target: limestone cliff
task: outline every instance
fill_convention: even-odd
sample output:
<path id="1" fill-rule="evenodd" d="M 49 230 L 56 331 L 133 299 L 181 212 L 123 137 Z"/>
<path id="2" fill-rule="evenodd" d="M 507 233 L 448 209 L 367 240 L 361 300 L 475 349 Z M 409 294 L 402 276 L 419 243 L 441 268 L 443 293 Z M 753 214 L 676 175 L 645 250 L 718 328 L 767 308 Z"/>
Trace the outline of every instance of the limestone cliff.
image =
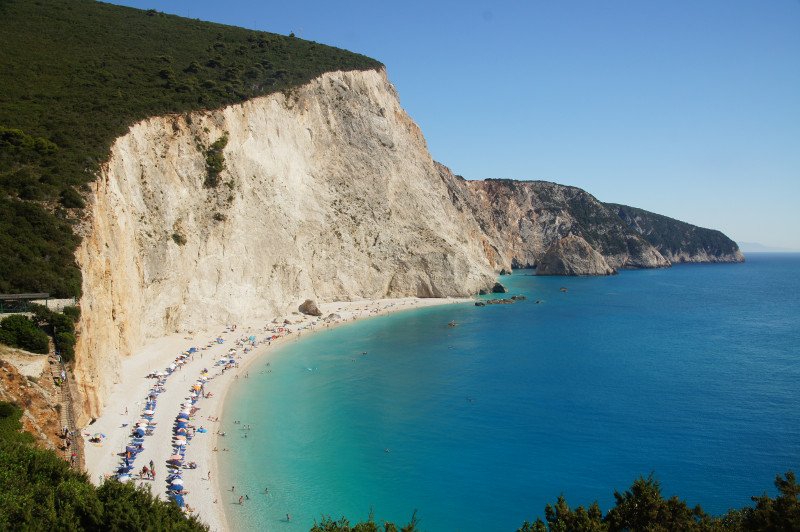
<path id="1" fill-rule="evenodd" d="M 612 269 L 667 267 L 670 263 L 655 248 L 620 219 L 615 212 L 582 189 L 541 181 L 494 180 L 468 181 L 453 175 L 446 167 L 439 165 L 439 170 L 450 191 L 452 201 L 461 209 L 471 211 L 485 234 L 486 246 L 496 256 L 495 263 L 503 265 L 509 264 L 516 268 L 536 266 L 551 246 L 568 235 L 579 236 L 591 247 L 600 253 Z"/>
<path id="2" fill-rule="evenodd" d="M 655 247 L 672 263 L 703 262 L 744 262 L 744 257 L 736 243 L 720 231 L 698 227 L 672 218 L 632 207 L 616 204 L 605 204 L 610 208 L 635 231 Z"/>
<path id="3" fill-rule="evenodd" d="M 98 415 L 107 388 L 118 378 L 119 361 L 151 338 L 178 330 L 196 329 L 249 318 L 268 317 L 295 307 L 305 299 L 332 300 L 410 296 L 466 296 L 492 285 L 495 265 L 484 244 L 482 231 L 470 213 L 454 207 L 448 190 L 430 156 L 422 133 L 400 106 L 396 93 L 383 72 L 331 72 L 289 93 L 266 96 L 212 112 L 152 118 L 136 124 L 113 144 L 109 161 L 93 186 L 83 240 L 76 256 L 83 272 L 82 314 L 75 370 L 86 401 L 85 414 Z M 215 186 L 209 186 L 207 157 L 213 143 L 226 135 L 223 169 Z"/>
<path id="4" fill-rule="evenodd" d="M 615 273 L 614 269 L 610 267 L 602 255 L 586 242 L 581 236 L 570 235 L 555 242 L 541 258 L 536 269 L 536 275 L 565 275 L 569 276 L 584 275 L 611 275 Z"/>

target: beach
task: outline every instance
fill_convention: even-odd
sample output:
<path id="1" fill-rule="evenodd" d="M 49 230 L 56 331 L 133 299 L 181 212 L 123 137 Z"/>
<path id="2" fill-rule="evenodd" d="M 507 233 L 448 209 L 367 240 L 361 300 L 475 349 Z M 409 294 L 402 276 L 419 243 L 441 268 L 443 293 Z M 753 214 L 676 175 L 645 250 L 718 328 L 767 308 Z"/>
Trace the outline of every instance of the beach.
<path id="1" fill-rule="evenodd" d="M 136 441 L 141 443 L 141 450 L 131 456 L 130 481 L 151 488 L 155 495 L 166 499 L 168 462 L 173 454 L 175 420 L 181 411 L 191 411 L 187 431 L 194 434 L 187 443 L 180 471 L 186 507 L 215 531 L 228 530 L 224 510 L 225 503 L 239 495 L 225 487 L 224 497 L 218 487 L 217 455 L 229 451 L 224 433 L 218 434 L 225 397 L 231 384 L 241 378 L 248 378 L 248 367 L 256 360 L 264 360 L 275 348 L 307 335 L 360 319 L 421 307 L 469 301 L 455 298 L 403 298 L 322 303 L 318 306 L 322 315 L 317 317 L 294 313 L 276 317 L 268 322 L 227 324 L 215 330 L 176 334 L 157 339 L 122 361 L 119 380 L 106 400 L 102 416 L 81 430 L 86 450 L 85 467 L 92 481 L 97 483 L 116 475 L 138 422 L 146 421 L 148 433 Z M 139 479 L 139 472 L 152 461 L 155 479 Z M 159 392 L 151 397 L 155 404 L 145 420 L 143 416 L 153 388 Z M 192 387 L 202 382 L 202 388 L 193 398 Z"/>

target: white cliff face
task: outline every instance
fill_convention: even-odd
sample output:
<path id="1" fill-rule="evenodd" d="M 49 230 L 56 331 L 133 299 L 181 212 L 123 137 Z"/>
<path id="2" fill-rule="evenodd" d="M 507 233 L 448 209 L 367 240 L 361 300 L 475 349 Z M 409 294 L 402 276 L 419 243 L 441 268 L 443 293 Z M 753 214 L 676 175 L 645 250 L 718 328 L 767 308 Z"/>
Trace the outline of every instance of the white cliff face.
<path id="1" fill-rule="evenodd" d="M 83 272 L 82 314 L 75 370 L 86 401 L 86 415 L 98 415 L 105 392 L 118 377 L 119 361 L 149 340 L 167 333 L 271 316 L 294 309 L 306 298 L 325 300 L 411 296 L 465 296 L 493 283 L 493 273 L 480 228 L 470 214 L 457 209 L 449 199 L 447 188 L 433 163 L 420 130 L 401 108 L 396 93 L 382 71 L 328 73 L 288 94 L 274 94 L 213 112 L 149 119 L 135 125 L 114 143 L 108 163 L 94 185 L 84 237 L 76 256 Z M 226 166 L 216 187 L 207 188 L 205 150 L 223 135 L 229 136 L 224 152 Z"/>

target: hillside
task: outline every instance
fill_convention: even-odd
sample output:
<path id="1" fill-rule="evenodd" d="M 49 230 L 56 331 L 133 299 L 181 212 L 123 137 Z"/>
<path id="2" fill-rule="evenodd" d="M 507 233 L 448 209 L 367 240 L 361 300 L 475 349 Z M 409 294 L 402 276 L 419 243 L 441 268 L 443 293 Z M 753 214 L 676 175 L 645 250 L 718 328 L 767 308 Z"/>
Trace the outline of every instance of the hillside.
<path id="1" fill-rule="evenodd" d="M 703 228 L 665 216 L 633 207 L 606 202 L 606 206 L 616 212 L 621 219 L 651 244 L 672 263 L 695 262 L 743 262 L 744 258 L 735 242 L 718 230 Z"/>
<path id="2" fill-rule="evenodd" d="M 325 72 L 380 69 L 381 63 L 351 52 L 295 38 L 83 0 L 0 0 L 0 131 L 0 292 L 48 292 L 61 298 L 80 295 L 80 273 L 72 255 L 79 241 L 71 228 L 81 216 L 89 184 L 108 157 L 113 140 L 122 135 L 136 122 L 151 116 L 219 108 L 265 94 L 290 90 L 306 83 Z"/>
<path id="3" fill-rule="evenodd" d="M 510 264 L 515 268 L 536 266 L 549 249 L 570 235 L 580 237 L 605 258 L 613 269 L 666 267 L 670 264 L 648 242 L 624 223 L 617 214 L 589 193 L 579 188 L 543 181 L 520 181 L 505 179 L 467 180 L 454 176 L 448 168 L 438 165 L 439 171 L 451 191 L 452 200 L 472 212 L 496 254 L 498 264 Z"/>

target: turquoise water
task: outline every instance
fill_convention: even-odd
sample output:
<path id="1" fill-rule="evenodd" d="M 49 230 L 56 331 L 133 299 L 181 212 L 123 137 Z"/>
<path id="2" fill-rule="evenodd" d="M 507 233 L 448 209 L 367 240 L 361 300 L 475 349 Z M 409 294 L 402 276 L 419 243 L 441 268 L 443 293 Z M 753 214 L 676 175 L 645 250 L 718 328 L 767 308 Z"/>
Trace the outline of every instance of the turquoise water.
<path id="1" fill-rule="evenodd" d="M 637 476 L 654 472 L 666 495 L 676 494 L 715 513 L 750 503 L 750 496 L 773 491 L 774 476 L 800 464 L 800 255 L 751 254 L 742 265 L 691 265 L 662 270 L 629 271 L 608 278 L 538 278 L 519 272 L 501 279 L 513 292 L 528 295 L 526 302 L 480 308 L 467 304 L 422 309 L 358 322 L 294 342 L 251 366 L 249 379 L 240 379 L 229 394 L 223 420 L 231 453 L 220 453 L 224 485 L 236 484 L 236 496 L 225 491 L 222 498 L 235 529 L 307 530 L 322 513 L 364 520 L 372 507 L 377 518 L 405 522 L 416 508 L 423 530 L 515 530 L 524 520 L 543 515 L 544 505 L 563 493 L 572 506 L 598 500 L 603 509 L 613 505 L 613 489 L 626 489 Z M 246 492 L 250 498 L 243 506 L 231 504 Z M 237 419 L 253 428 L 245 432 L 231 422 Z"/>

